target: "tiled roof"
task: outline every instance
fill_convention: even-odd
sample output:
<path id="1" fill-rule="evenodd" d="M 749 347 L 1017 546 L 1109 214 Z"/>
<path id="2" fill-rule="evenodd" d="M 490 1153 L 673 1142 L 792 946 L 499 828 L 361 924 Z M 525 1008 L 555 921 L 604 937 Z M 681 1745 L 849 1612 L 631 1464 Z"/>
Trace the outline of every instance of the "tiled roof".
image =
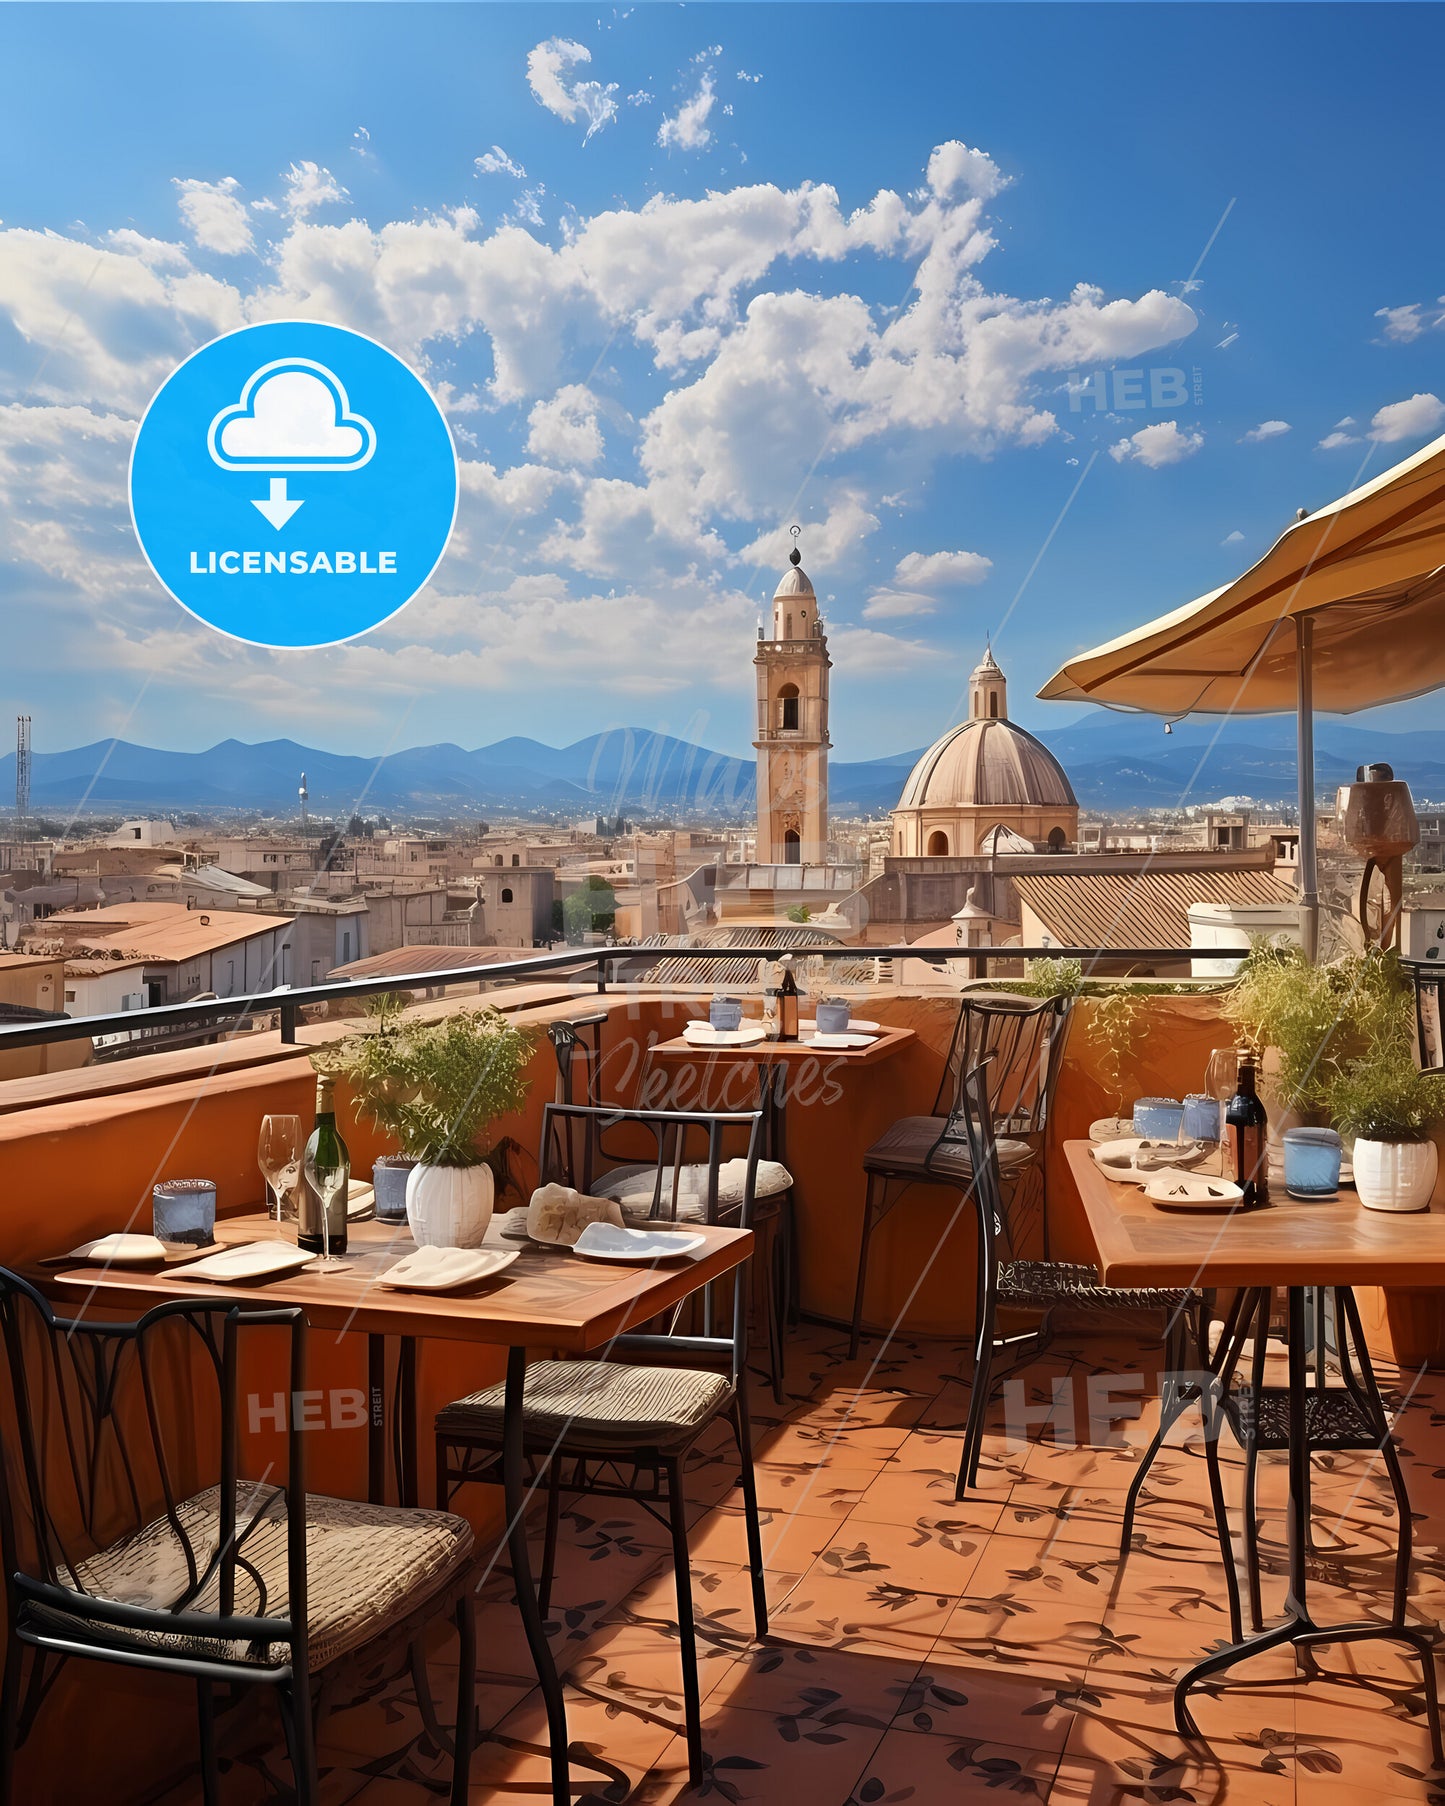
<path id="1" fill-rule="evenodd" d="M 83 910 L 58 912 L 35 925 L 32 934 L 36 939 L 63 939 L 69 946 L 119 948 L 124 955 L 154 961 L 180 962 L 256 936 L 273 933 L 283 924 L 281 918 L 259 916 L 255 913 L 215 909 L 195 910 L 176 903 L 134 902 Z"/>
<path id="2" fill-rule="evenodd" d="M 1011 875 L 1011 881 L 1020 899 L 1060 944 L 1082 947 L 1190 947 L 1189 905 L 1203 902 L 1272 907 L 1298 902 L 1298 893 L 1291 884 L 1263 871 L 1146 871 L 1126 873 Z"/>
<path id="3" fill-rule="evenodd" d="M 540 949 L 508 946 L 447 946 L 413 945 L 369 956 L 332 969 L 329 978 L 338 980 L 363 979 L 377 977 L 419 975 L 455 968 L 483 966 L 537 956 Z"/>

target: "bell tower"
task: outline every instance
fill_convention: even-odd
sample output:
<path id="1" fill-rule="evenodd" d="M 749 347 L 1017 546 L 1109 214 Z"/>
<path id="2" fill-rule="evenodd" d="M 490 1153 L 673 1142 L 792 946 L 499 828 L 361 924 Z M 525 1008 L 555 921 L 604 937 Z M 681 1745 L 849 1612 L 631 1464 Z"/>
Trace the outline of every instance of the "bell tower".
<path id="1" fill-rule="evenodd" d="M 754 663 L 757 675 L 757 862 L 761 864 L 822 864 L 826 861 L 828 834 L 829 673 L 831 665 L 812 583 L 803 570 L 796 544 L 773 598 L 772 633 L 767 639 L 761 626 Z"/>

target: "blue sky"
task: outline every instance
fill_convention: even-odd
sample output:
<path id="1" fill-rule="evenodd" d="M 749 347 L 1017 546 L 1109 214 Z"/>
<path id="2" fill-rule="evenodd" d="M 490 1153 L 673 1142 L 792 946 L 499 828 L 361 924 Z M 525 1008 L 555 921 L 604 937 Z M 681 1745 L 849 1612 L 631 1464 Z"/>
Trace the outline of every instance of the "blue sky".
<path id="1" fill-rule="evenodd" d="M 0 197 L 0 602 L 8 625 L 4 710 L 29 711 L 48 751 L 111 734 L 176 748 L 285 735 L 346 751 L 527 733 L 556 744 L 617 723 L 665 728 L 736 753 L 751 737 L 751 641 L 796 519 L 835 648 L 834 739 L 841 757 L 868 757 L 926 743 L 954 717 L 985 634 L 993 631 L 1017 716 L 1035 726 L 1069 718 L 1030 698 L 1062 658 L 1229 578 L 1259 555 L 1300 505 L 1316 506 L 1445 430 L 1438 184 L 1425 143 L 1445 30 L 1435 7 L 1382 5 L 304 6 L 8 6 Z M 166 372 L 205 340 L 248 319 L 331 318 L 378 336 L 425 374 L 443 401 L 464 461 L 458 533 L 432 587 L 384 628 L 326 653 L 268 653 L 227 642 L 184 615 L 146 572 L 125 513 L 125 465 L 140 410 Z M 1439 710 L 1430 699 L 1375 716 L 1376 725 L 1430 725 Z M 1072 398 L 1076 372 L 1106 386 Z"/>

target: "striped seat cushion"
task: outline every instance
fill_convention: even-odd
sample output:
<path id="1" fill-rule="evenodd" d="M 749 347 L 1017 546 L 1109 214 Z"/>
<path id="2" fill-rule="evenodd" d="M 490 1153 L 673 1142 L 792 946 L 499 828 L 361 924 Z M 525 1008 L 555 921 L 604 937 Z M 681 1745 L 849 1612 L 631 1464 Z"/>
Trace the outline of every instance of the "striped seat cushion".
<path id="1" fill-rule="evenodd" d="M 306 1501 L 307 1609 L 310 1667 L 314 1671 L 366 1643 L 412 1611 L 464 1570 L 471 1556 L 473 1532 L 466 1520 L 449 1512 L 398 1508 L 308 1494 Z M 74 1612 L 33 1603 L 22 1607 L 28 1622 L 112 1647 L 146 1648 L 167 1654 L 276 1666 L 291 1660 L 289 1646 L 150 1629 L 119 1628 L 86 1616 L 85 1596 L 163 1611 L 178 1608 L 192 1583 L 184 1545 L 164 1516 L 134 1535 L 75 1564 L 72 1577 L 77 1597 Z M 278 1488 L 240 1484 L 238 1503 L 238 1553 L 234 1614 L 285 1619 L 289 1613 L 288 1536 L 284 1496 Z M 201 1573 L 220 1545 L 220 1487 L 213 1487 L 180 1503 L 176 1512 Z M 216 1613 L 219 1602 L 219 1572 L 183 1608 L 191 1612 Z"/>
<path id="2" fill-rule="evenodd" d="M 724 1376 L 703 1371 L 602 1362 L 541 1360 L 527 1366 L 524 1395 L 524 1437 L 575 1450 L 637 1446 L 668 1448 L 688 1440 L 732 1401 L 733 1387 Z M 438 1434 L 459 1433 L 501 1443 L 505 1389 L 500 1383 L 443 1407 L 436 1419 Z"/>
<path id="3" fill-rule="evenodd" d="M 939 1116 L 920 1116 L 900 1118 L 863 1154 L 864 1169 L 911 1175 L 968 1179 L 972 1171 L 970 1156 L 962 1135 L 940 1147 L 938 1141 L 948 1127 L 949 1118 Z M 1021 1169 L 1035 1159 L 1035 1150 L 1026 1142 L 999 1137 L 997 1145 L 1000 1172 L 1006 1176 Z"/>
<path id="4" fill-rule="evenodd" d="M 708 1168 L 704 1162 L 663 1169 L 660 1180 L 656 1164 L 624 1166 L 607 1173 L 594 1187 L 596 1195 L 616 1200 L 631 1223 L 652 1218 L 685 1221 L 704 1221 L 706 1216 Z M 746 1160 L 738 1158 L 720 1163 L 718 1170 L 718 1205 L 721 1212 L 742 1204 L 746 1179 Z M 777 1161 L 759 1160 L 756 1171 L 754 1197 L 757 1202 L 776 1197 L 791 1188 L 793 1181 L 788 1169 Z"/>

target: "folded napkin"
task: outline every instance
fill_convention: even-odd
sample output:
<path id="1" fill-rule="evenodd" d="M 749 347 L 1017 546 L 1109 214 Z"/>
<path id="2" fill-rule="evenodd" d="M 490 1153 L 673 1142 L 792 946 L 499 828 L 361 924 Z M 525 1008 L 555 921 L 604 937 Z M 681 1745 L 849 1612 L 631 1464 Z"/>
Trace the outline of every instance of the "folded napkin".
<path id="1" fill-rule="evenodd" d="M 572 1246 L 591 1222 L 602 1221 L 624 1228 L 625 1222 L 620 1206 L 615 1200 L 588 1196 L 572 1188 L 553 1183 L 534 1191 L 527 1210 L 527 1233 L 533 1240 Z"/>

